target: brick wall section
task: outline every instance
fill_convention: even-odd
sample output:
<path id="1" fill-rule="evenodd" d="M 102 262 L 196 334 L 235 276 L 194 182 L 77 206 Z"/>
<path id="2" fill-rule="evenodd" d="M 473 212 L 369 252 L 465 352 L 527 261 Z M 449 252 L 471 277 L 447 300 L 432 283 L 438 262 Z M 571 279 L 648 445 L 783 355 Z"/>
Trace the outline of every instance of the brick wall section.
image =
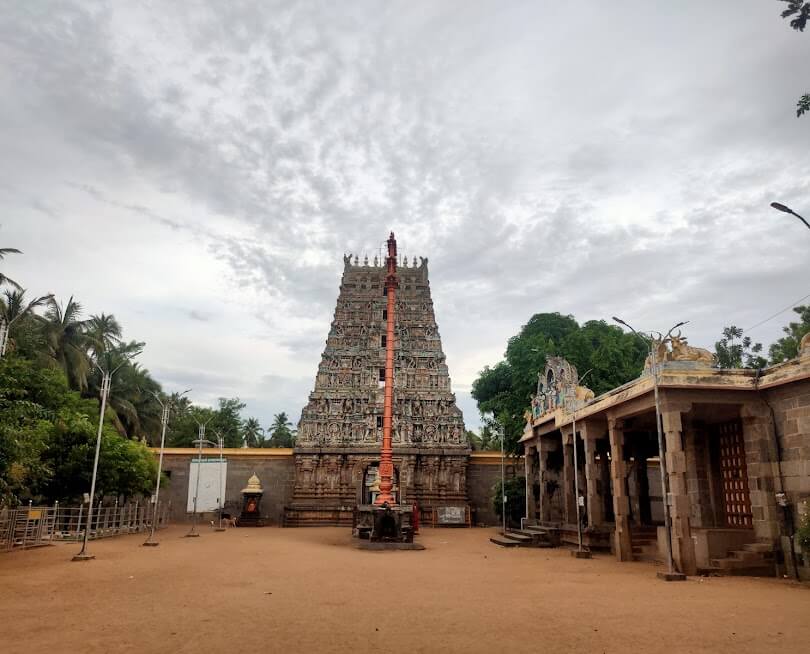
<path id="1" fill-rule="evenodd" d="M 261 506 L 262 515 L 269 525 L 281 525 L 284 513 L 284 506 L 290 504 L 294 483 L 294 464 L 292 451 L 269 450 L 266 456 L 255 450 L 230 454 L 226 450 L 225 457 L 228 463 L 225 503 L 227 512 L 239 513 L 241 509 L 241 489 L 245 487 L 250 476 L 255 472 L 261 481 L 264 491 Z M 497 525 L 499 521 L 492 507 L 493 486 L 501 479 L 500 453 L 484 452 L 470 455 L 467 471 L 467 493 L 476 524 Z M 169 483 L 161 489 L 161 501 L 171 500 L 171 521 L 183 522 L 189 519 L 186 509 L 187 504 L 189 471 L 192 454 L 188 451 L 169 450 L 164 456 L 164 470 L 171 475 Z M 524 474 L 522 458 L 507 458 L 505 470 L 507 479 Z M 215 457 L 215 451 L 209 450 L 205 455 Z M 204 520 L 214 519 L 214 515 L 207 515 Z"/>
<path id="2" fill-rule="evenodd" d="M 791 504 L 795 506 L 799 500 L 810 497 L 810 380 L 806 379 L 779 387 L 767 392 L 767 400 L 773 409 L 776 420 L 776 425 L 782 451 L 782 471 L 787 495 Z"/>

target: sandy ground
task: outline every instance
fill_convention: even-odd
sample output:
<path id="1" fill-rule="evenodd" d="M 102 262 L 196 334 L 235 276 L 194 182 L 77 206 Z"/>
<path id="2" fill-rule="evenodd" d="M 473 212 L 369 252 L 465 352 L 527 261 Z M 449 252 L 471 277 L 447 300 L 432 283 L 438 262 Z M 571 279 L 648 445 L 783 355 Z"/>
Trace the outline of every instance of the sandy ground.
<path id="1" fill-rule="evenodd" d="M 232 529 L 221 534 L 205 530 L 199 539 L 184 539 L 185 528 L 174 527 L 160 533 L 160 547 L 141 548 L 142 536 L 119 537 L 89 544 L 97 559 L 79 564 L 69 561 L 78 548 L 74 543 L 0 555 L 0 653 L 41 652 L 371 652 L 791 652 L 810 651 L 810 588 L 789 582 L 769 579 L 725 578 L 691 579 L 684 583 L 665 583 L 655 579 L 655 567 L 641 563 L 618 564 L 606 554 L 589 561 L 573 559 L 566 550 L 502 549 L 488 542 L 490 529 L 425 530 L 420 538 L 426 551 L 371 552 L 354 549 L 347 529 Z"/>

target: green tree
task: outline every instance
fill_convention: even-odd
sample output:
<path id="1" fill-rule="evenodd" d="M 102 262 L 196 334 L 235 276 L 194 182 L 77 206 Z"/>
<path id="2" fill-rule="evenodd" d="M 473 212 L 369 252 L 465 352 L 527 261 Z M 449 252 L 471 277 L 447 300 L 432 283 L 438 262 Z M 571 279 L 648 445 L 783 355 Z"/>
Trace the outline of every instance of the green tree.
<path id="1" fill-rule="evenodd" d="M 247 406 L 237 398 L 219 398 L 218 403 L 219 405 L 211 424 L 212 429 L 221 433 L 224 439 L 225 446 L 231 448 L 239 448 L 242 444 L 242 424 L 241 411 Z"/>
<path id="2" fill-rule="evenodd" d="M 647 352 L 647 345 L 637 337 L 603 321 L 589 321 L 580 326 L 572 316 L 564 316 L 558 313 L 541 313 L 533 316 L 515 337 L 509 338 L 504 360 L 491 367 L 485 367 L 473 383 L 472 394 L 482 414 L 491 416 L 506 433 L 506 449 L 514 452 L 525 425 L 524 414 L 536 389 L 538 374 L 545 368 L 547 356 L 563 356 L 576 366 L 580 375 L 591 369 L 586 385 L 598 395 L 627 382 L 640 375 Z"/>
<path id="3" fill-rule="evenodd" d="M 99 406 L 94 400 L 82 398 L 77 392 L 70 390 L 62 370 L 41 367 L 36 361 L 12 355 L 0 359 L 0 493 L 6 503 L 29 500 L 42 501 L 75 501 L 89 489 L 95 446 Z M 148 493 L 154 481 L 156 463 L 151 453 L 140 443 L 122 438 L 114 431 L 111 410 L 106 415 L 99 466 L 99 493 L 130 496 Z"/>
<path id="4" fill-rule="evenodd" d="M 262 428 L 258 419 L 253 417 L 251 417 L 243 422 L 243 442 L 249 447 L 262 447 L 264 443 L 265 439 Z"/>
<path id="5" fill-rule="evenodd" d="M 271 432 L 270 442 L 273 447 L 293 447 L 295 440 L 295 434 L 293 426 L 285 412 L 280 412 L 274 416 L 274 419 L 269 431 Z"/>
<path id="6" fill-rule="evenodd" d="M 94 359 L 98 360 L 103 354 L 114 350 L 121 345 L 122 329 L 120 324 L 112 314 L 102 314 L 96 315 L 92 315 L 85 325 L 85 334 L 89 340 L 88 344 L 93 354 Z"/>
<path id="7" fill-rule="evenodd" d="M 744 336 L 741 328 L 732 325 L 724 328 L 722 338 L 715 343 L 715 351 L 718 361 L 718 367 L 723 369 L 740 368 L 764 368 L 767 364 L 767 360 L 759 354 L 763 348 L 762 343 L 753 343 L 750 337 Z"/>
<path id="8" fill-rule="evenodd" d="M 465 430 L 466 432 L 467 439 L 473 451 L 478 451 L 482 450 L 481 443 L 481 439 L 479 435 L 475 432 L 471 430 Z"/>
<path id="9" fill-rule="evenodd" d="M 43 326 L 44 337 L 50 364 L 63 370 L 72 388 L 83 392 L 87 387 L 87 380 L 91 365 L 91 361 L 88 355 L 88 339 L 85 333 L 86 321 L 80 319 L 83 307 L 71 296 L 64 308 L 52 296 L 48 300 Z"/>
<path id="10" fill-rule="evenodd" d="M 800 320 L 797 322 L 790 322 L 788 326 L 782 328 L 785 335 L 770 346 L 769 352 L 770 360 L 773 365 L 798 356 L 800 342 L 804 335 L 810 332 L 810 305 L 802 305 L 793 308 L 793 311 L 799 315 Z"/>
<path id="11" fill-rule="evenodd" d="M 525 514 L 525 477 L 514 477 L 516 478 L 506 479 L 502 486 L 501 479 L 497 481 L 492 490 L 492 496 L 493 508 L 498 517 L 502 518 L 504 505 L 503 500 L 502 488 L 505 488 L 507 527 L 519 527 L 521 519 Z"/>
<path id="12" fill-rule="evenodd" d="M 0 300 L 0 321 L 6 324 L 9 329 L 7 348 L 13 350 L 16 346 L 16 338 L 19 331 L 24 328 L 25 320 L 34 315 L 34 309 L 43 306 L 52 296 L 41 296 L 29 301 L 25 298 L 25 289 L 16 288 L 14 289 L 5 289 Z"/>
<path id="13" fill-rule="evenodd" d="M 21 290 L 21 286 L 16 282 L 0 272 L 0 286 L 8 284 L 14 287 L 19 290 Z M 0 261 L 4 259 L 6 255 L 14 253 L 18 254 L 22 254 L 22 252 L 15 248 L 0 248 Z"/>
<path id="14" fill-rule="evenodd" d="M 802 0 L 780 0 L 789 6 L 780 13 L 783 18 L 793 17 L 790 21 L 790 27 L 797 31 L 802 32 L 805 30 L 807 23 L 810 18 L 810 2 L 806 2 Z M 810 94 L 804 94 L 797 103 L 797 118 L 810 110 Z"/>

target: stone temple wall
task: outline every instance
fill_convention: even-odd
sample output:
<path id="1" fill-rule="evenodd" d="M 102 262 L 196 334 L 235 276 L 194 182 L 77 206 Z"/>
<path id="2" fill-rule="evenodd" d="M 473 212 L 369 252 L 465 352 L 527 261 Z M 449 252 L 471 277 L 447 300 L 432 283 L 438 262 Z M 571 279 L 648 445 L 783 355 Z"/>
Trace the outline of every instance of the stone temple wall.
<path id="1" fill-rule="evenodd" d="M 259 477 L 265 492 L 262 499 L 261 512 L 266 524 L 279 527 L 284 524 L 285 507 L 291 502 L 295 480 L 294 456 L 292 449 L 278 448 L 225 450 L 224 458 L 228 462 L 225 501 L 225 511 L 237 514 L 241 508 L 241 489 L 245 487 L 248 479 L 254 472 Z M 499 452 L 474 452 L 466 460 L 466 495 L 476 524 L 497 525 L 499 521 L 493 510 L 492 497 L 493 488 L 500 479 L 501 472 Z M 188 521 L 190 516 L 186 511 L 188 492 L 189 471 L 191 460 L 197 456 L 195 449 L 171 448 L 164 457 L 164 470 L 168 473 L 169 481 L 161 490 L 161 501 L 171 501 L 170 519 L 174 522 Z M 523 467 L 522 460 L 506 458 L 506 477 L 522 475 Z M 204 451 L 204 456 L 218 458 L 215 450 Z M 210 513 L 203 516 L 202 521 L 215 520 L 215 514 Z M 423 522 L 429 525 L 429 516 L 425 513 Z"/>
<path id="2" fill-rule="evenodd" d="M 241 492 L 254 472 L 259 478 L 264 489 L 261 505 L 262 516 L 268 525 L 281 525 L 283 521 L 284 507 L 291 499 L 294 480 L 292 449 L 275 449 L 225 450 L 224 458 L 228 462 L 224 511 L 238 514 L 241 510 Z M 191 460 L 197 456 L 197 451 L 192 449 L 176 448 L 165 453 L 163 466 L 169 478 L 167 486 L 161 489 L 161 502 L 171 501 L 170 519 L 177 522 L 186 520 L 190 517 L 187 513 L 188 483 Z M 204 457 L 218 458 L 214 450 L 204 450 Z M 205 516 L 206 520 L 214 519 L 214 514 Z"/>

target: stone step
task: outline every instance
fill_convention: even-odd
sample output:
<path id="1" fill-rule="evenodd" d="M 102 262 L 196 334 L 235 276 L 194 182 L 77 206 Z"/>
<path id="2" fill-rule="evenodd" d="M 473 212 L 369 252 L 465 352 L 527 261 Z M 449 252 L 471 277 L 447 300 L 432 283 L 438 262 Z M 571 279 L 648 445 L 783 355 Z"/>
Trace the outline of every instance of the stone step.
<path id="1" fill-rule="evenodd" d="M 649 545 L 642 545 L 632 544 L 632 552 L 634 553 L 657 552 L 657 546 L 654 547 Z"/>
<path id="2" fill-rule="evenodd" d="M 528 544 L 532 542 L 533 539 L 531 535 L 522 534 L 518 531 L 508 530 L 505 535 L 506 537 L 517 541 L 520 543 L 524 543 Z"/>
<path id="3" fill-rule="evenodd" d="M 528 538 L 530 542 L 522 542 L 522 546 L 529 546 L 541 548 L 548 547 L 554 547 L 554 543 L 547 533 L 524 529 L 508 532 L 507 535 L 511 537 L 519 535 Z"/>
<path id="4" fill-rule="evenodd" d="M 729 558 L 737 559 L 748 562 L 764 562 L 767 557 L 767 553 L 745 550 L 734 550 L 729 553 Z"/>
<path id="5" fill-rule="evenodd" d="M 748 543 L 743 545 L 742 549 L 749 552 L 757 552 L 765 554 L 773 554 L 773 545 L 770 543 L 757 542 L 753 543 Z"/>
<path id="6" fill-rule="evenodd" d="M 490 542 L 503 547 L 520 547 L 521 543 L 519 541 L 503 536 L 500 535 L 496 536 L 490 537 Z"/>
<path id="7" fill-rule="evenodd" d="M 526 525 L 522 531 L 535 533 L 542 534 L 549 534 L 552 530 L 551 528 L 538 526 L 534 525 Z"/>
<path id="8" fill-rule="evenodd" d="M 727 558 L 713 559 L 710 560 L 711 565 L 725 570 L 736 569 L 740 569 L 765 565 L 767 563 L 761 559 L 743 559 L 735 557 L 725 557 Z"/>
<path id="9" fill-rule="evenodd" d="M 632 561 L 655 563 L 660 562 L 658 558 L 651 554 L 642 553 L 644 554 L 632 554 Z"/>
<path id="10" fill-rule="evenodd" d="M 733 559 L 712 559 L 710 562 L 713 570 L 722 575 L 731 576 L 760 576 L 767 577 L 774 576 L 775 569 L 773 563 L 761 562 L 745 562 Z"/>

